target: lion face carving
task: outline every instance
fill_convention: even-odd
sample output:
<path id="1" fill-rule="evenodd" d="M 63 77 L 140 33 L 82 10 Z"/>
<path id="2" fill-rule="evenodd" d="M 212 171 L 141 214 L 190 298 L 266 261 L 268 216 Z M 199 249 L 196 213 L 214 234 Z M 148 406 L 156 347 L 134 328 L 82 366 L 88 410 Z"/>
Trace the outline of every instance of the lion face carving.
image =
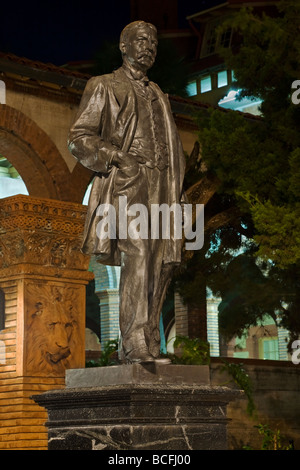
<path id="1" fill-rule="evenodd" d="M 72 368 L 76 362 L 77 352 L 76 344 L 83 344 L 79 341 L 80 329 L 78 323 L 78 314 L 76 300 L 76 289 L 71 288 L 59 287 L 45 284 L 45 285 L 34 286 L 34 291 L 29 293 L 32 300 L 27 311 L 27 371 L 35 375 L 40 374 L 45 375 L 62 375 L 67 368 Z"/>

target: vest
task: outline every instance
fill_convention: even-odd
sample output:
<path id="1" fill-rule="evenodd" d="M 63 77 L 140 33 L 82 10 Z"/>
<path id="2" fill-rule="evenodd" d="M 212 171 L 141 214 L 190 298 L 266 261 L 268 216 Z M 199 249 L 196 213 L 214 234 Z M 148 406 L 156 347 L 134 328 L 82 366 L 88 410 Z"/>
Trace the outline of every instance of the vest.
<path id="1" fill-rule="evenodd" d="M 148 81 L 136 80 L 131 80 L 137 99 L 138 114 L 137 127 L 129 152 L 131 154 L 143 156 L 146 160 L 146 166 L 152 168 L 156 167 L 161 170 L 168 166 L 168 149 L 165 125 L 163 118 L 163 112 L 158 97 Z"/>

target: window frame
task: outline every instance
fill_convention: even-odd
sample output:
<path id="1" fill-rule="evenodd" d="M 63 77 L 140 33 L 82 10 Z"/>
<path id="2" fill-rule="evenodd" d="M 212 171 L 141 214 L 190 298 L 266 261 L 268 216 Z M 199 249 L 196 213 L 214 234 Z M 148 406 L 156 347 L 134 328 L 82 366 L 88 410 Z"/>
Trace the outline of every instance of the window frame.
<path id="1" fill-rule="evenodd" d="M 228 28 L 224 33 L 217 33 L 216 30 L 222 23 L 224 21 L 218 18 L 210 21 L 206 24 L 203 40 L 201 47 L 200 54 L 200 58 L 204 58 L 218 53 L 218 50 L 222 47 L 228 48 L 231 46 L 232 38 L 233 33 L 232 28 Z M 229 44 L 225 46 L 222 45 L 222 40 L 226 35 L 226 41 Z M 214 43 L 213 47 L 210 46 Z"/>

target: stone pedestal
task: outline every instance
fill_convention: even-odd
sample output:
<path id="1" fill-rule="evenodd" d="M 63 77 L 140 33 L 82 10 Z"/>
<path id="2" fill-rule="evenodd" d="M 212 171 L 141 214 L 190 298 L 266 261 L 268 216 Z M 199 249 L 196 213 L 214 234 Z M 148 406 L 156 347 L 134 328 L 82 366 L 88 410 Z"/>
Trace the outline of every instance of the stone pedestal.
<path id="1" fill-rule="evenodd" d="M 227 424 L 226 409 L 229 402 L 242 392 L 219 386 L 210 386 L 209 366 L 159 365 L 155 363 L 147 365 L 140 364 L 87 369 L 68 370 L 66 376 L 66 389 L 47 392 L 32 398 L 39 404 L 48 410 L 48 442 L 49 450 L 207 450 L 227 449 Z"/>

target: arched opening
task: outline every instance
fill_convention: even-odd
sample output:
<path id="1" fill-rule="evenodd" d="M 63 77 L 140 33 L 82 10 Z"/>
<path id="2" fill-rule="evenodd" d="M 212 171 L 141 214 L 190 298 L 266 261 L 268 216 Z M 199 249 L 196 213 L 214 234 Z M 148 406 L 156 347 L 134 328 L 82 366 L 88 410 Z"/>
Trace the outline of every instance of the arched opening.
<path id="1" fill-rule="evenodd" d="M 72 201 L 71 175 L 66 163 L 51 138 L 32 120 L 27 116 L 18 110 L 0 103 L 0 154 L 7 159 L 15 170 L 20 174 L 30 196 L 62 200 Z"/>
<path id="2" fill-rule="evenodd" d="M 20 194 L 27 195 L 29 194 L 26 185 L 21 177 L 18 172 L 8 160 L 7 158 L 0 154 L 0 199 Z"/>
<path id="3" fill-rule="evenodd" d="M 92 186 L 92 182 L 90 182 L 85 192 L 84 197 L 82 201 L 83 206 L 84 205 L 88 205 L 90 194 Z"/>
<path id="4" fill-rule="evenodd" d="M 18 137 L 6 130 L 0 128 L 0 154 L 5 157 L 21 176 L 23 180 L 28 192 L 31 196 L 58 199 L 57 190 L 49 173 L 34 150 L 29 142 L 25 142 Z"/>

